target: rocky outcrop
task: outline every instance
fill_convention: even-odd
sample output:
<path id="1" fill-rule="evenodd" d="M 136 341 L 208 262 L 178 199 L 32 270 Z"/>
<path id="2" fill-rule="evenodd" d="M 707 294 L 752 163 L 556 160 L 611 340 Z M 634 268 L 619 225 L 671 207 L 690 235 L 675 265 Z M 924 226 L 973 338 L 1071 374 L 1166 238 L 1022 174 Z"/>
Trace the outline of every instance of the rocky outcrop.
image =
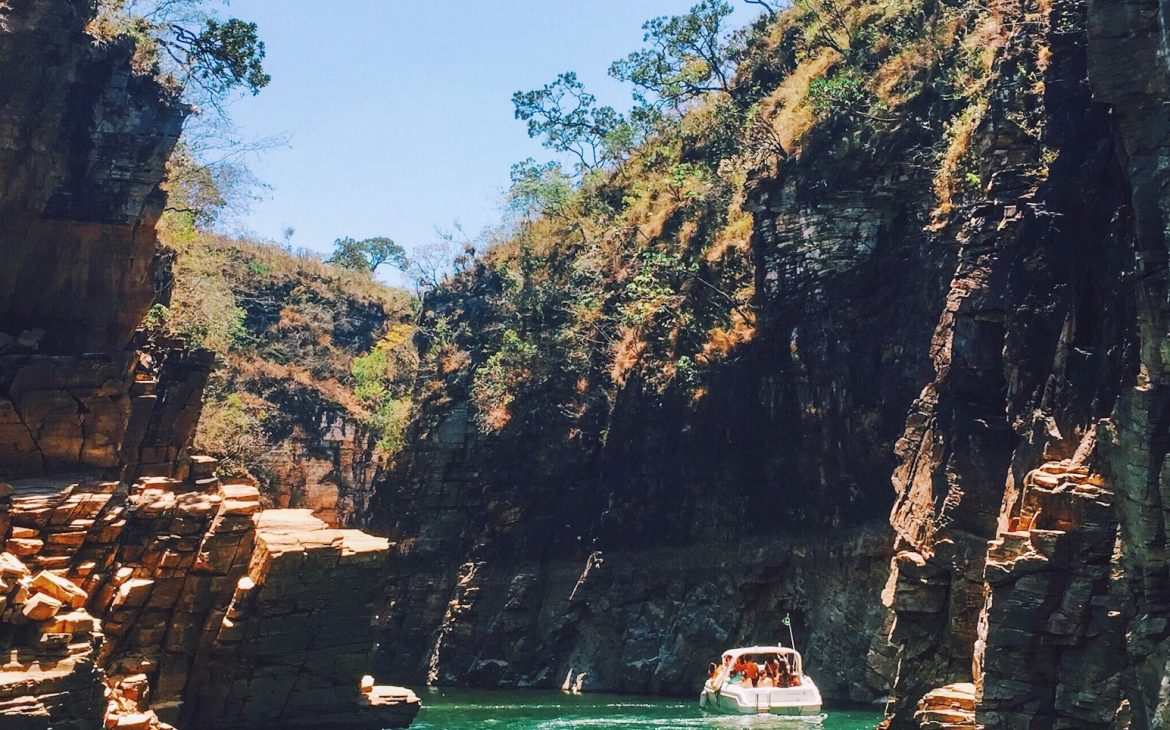
<path id="1" fill-rule="evenodd" d="M 178 135 L 185 109 L 154 78 L 130 71 L 131 41 L 98 42 L 83 31 L 93 5 L 82 0 L 16 1 L 0 4 L 0 244 L 6 259 L 0 278 L 0 330 L 20 336 L 0 336 L 0 645 L 8 658 L 0 667 L 0 725 L 29 728 L 160 728 L 175 720 L 187 727 L 246 727 L 293 711 L 301 723 L 356 727 L 403 726 L 418 709 L 417 699 L 364 678 L 373 649 L 372 598 L 388 543 L 358 532 L 329 530 L 311 518 L 282 522 L 283 513 L 263 512 L 259 490 L 251 484 L 220 484 L 214 459 L 189 454 L 213 357 L 178 340 L 133 333 L 156 294 L 153 267 L 163 165 Z"/>
<path id="2" fill-rule="evenodd" d="M 971 3 L 991 65 L 975 114 L 932 117 L 944 104 L 927 94 L 892 123 L 872 116 L 865 132 L 838 120 L 770 169 L 756 170 L 748 187 L 759 326 L 754 342 L 714 376 L 697 404 L 657 393 L 634 377 L 617 385 L 604 418 L 572 429 L 539 413 L 537 401 L 513 403 L 513 420 L 492 436 L 475 433 L 465 386 L 452 384 L 425 404 L 406 462 L 379 488 L 385 504 L 375 518 L 400 544 L 391 564 L 391 619 L 382 661 L 432 681 L 495 685 L 557 685 L 567 671 L 588 671 L 586 685 L 635 691 L 686 692 L 715 644 L 778 634 L 773 615 L 791 611 L 803 636 L 821 625 L 831 636 L 810 636 L 810 651 L 843 657 L 828 696 L 862 695 L 895 676 L 888 727 L 1153 728 L 1167 724 L 1168 621 L 1166 543 L 1168 282 L 1167 7 L 1157 0 Z M 833 612 L 834 600 L 860 601 L 881 552 L 856 539 L 868 517 L 888 506 L 873 476 L 893 474 L 891 563 L 881 600 L 893 611 Z M 919 164 L 967 133 L 941 127 L 972 118 L 959 207 L 940 209 Z M 485 272 L 456 305 L 438 293 L 429 303 L 441 315 L 485 330 L 494 283 Z M 841 159 L 840 149 L 867 133 L 873 149 Z M 848 623 L 875 631 L 872 643 L 839 628 Z M 832 533 L 808 537 L 805 526 Z"/>
<path id="3" fill-rule="evenodd" d="M 1054 724 L 1107 728 L 1114 725 L 1120 701 L 1121 646 L 1123 633 L 1121 587 L 1111 584 L 1117 528 L 1113 514 L 1114 494 L 1104 486 L 1104 479 L 1081 466 L 1060 462 L 1046 464 L 1026 477 L 1017 502 L 1007 505 L 1008 525 L 988 546 L 985 570 L 986 588 L 973 659 L 978 701 L 976 719 L 984 727 L 1012 727 L 1055 715 Z"/>
<path id="4" fill-rule="evenodd" d="M 102 641 L 100 623 L 85 610 L 86 593 L 72 583 L 47 570 L 34 573 L 12 553 L 0 553 L 0 609 L 4 617 L 1 640 L 8 658 L 0 668 L 0 715 L 6 727 L 31 728 L 96 728 L 106 709 L 105 692 L 96 658 Z"/>
<path id="5" fill-rule="evenodd" d="M 102 682 L 114 689 L 134 685 L 133 706 L 116 708 L 115 714 L 148 715 L 186 727 L 263 727 L 279 716 L 282 723 L 355 727 L 394 727 L 410 721 L 418 707 L 417 698 L 385 689 L 363 693 L 359 684 L 373 651 L 375 627 L 370 616 L 388 546 L 385 540 L 356 531 L 330 529 L 304 511 L 260 510 L 260 494 L 253 485 L 222 484 L 208 473 L 209 463 L 201 460 L 186 481 L 151 476 L 125 490 L 119 482 L 85 481 L 62 485 L 60 477 L 13 482 L 8 515 L 11 521 L 6 548 L 22 552 L 27 569 L 12 552 L 0 554 L 0 565 L 15 564 L 14 575 L 28 589 L 7 603 L 4 621 L 9 641 L 29 643 L 28 656 L 17 654 L 0 678 L 25 694 L 0 707 L 0 717 L 28 715 L 47 718 L 54 727 L 94 727 L 106 708 Z M 97 703 L 53 705 L 60 682 L 97 696 Z M 53 660 L 50 673 L 37 668 L 50 663 L 44 650 L 67 647 L 67 661 Z M 81 642 L 62 636 L 63 627 L 93 636 Z M 17 614 L 40 622 L 32 635 Z"/>
<path id="6" fill-rule="evenodd" d="M 366 669 L 378 629 L 369 612 L 377 595 L 388 542 L 354 530 L 331 529 L 307 510 L 266 510 L 255 515 L 255 547 L 244 575 L 239 579 L 210 649 L 213 656 L 197 664 L 186 726 L 270 727 L 274 722 L 284 727 L 396 727 L 409 724 L 418 708 L 417 697 L 359 686 L 353 679 Z"/>

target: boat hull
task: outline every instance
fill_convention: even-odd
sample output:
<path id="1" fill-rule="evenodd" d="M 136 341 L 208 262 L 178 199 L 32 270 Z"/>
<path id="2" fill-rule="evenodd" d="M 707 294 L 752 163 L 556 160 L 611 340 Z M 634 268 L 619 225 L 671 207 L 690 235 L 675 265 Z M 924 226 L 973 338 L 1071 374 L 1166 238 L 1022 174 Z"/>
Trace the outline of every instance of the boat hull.
<path id="1" fill-rule="evenodd" d="M 805 678 L 804 682 L 798 687 L 775 688 L 769 687 L 756 688 L 737 684 L 725 684 L 717 689 L 707 682 L 700 696 L 700 707 L 706 711 L 718 714 L 753 715 L 761 714 L 794 716 L 820 714 L 822 702 L 819 692 L 809 679 Z"/>

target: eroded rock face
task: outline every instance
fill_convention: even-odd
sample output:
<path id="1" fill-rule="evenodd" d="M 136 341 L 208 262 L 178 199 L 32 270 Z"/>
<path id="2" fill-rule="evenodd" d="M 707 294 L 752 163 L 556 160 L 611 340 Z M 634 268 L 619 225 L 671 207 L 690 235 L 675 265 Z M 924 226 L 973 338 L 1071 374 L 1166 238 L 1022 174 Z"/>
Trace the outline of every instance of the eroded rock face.
<path id="1" fill-rule="evenodd" d="M 99 44 L 83 30 L 91 10 L 84 0 L 57 1 L 13 0 L 0 9 L 0 98 L 5 99 L 0 115 L 0 246 L 6 263 L 0 270 L 0 330 L 14 336 L 37 327 L 44 331 L 41 353 L 113 352 L 122 349 L 154 299 L 154 223 L 163 206 L 157 183 L 162 179 L 165 162 L 180 133 L 185 107 L 151 77 L 133 73 L 129 61 L 134 47 L 128 39 Z"/>
<path id="2" fill-rule="evenodd" d="M 9 553 L 0 553 L 0 603 L 4 617 L 0 632 L 6 659 L 0 667 L 0 719 L 7 728 L 58 728 L 80 730 L 100 727 L 106 704 L 102 674 L 97 665 L 97 656 L 102 639 L 99 622 L 81 607 L 85 599 L 84 592 L 50 573 L 40 572 L 35 575 L 17 558 Z M 61 591 L 55 581 L 59 581 L 67 587 Z"/>
<path id="3" fill-rule="evenodd" d="M 370 703 L 356 681 L 367 668 L 378 628 L 370 619 L 371 608 L 377 595 L 389 543 L 356 530 L 331 529 L 307 510 L 268 510 L 255 514 L 255 547 L 244 575 L 237 580 L 234 593 L 216 632 L 208 659 L 197 664 L 186 726 L 215 727 L 319 726 L 366 728 L 398 726 L 413 718 L 412 708 L 403 703 Z"/>
<path id="4" fill-rule="evenodd" d="M 855 558 L 849 529 L 886 506 L 869 477 L 893 473 L 891 568 L 882 598 L 895 617 L 853 616 L 880 634 L 867 655 L 873 670 L 897 666 L 889 727 L 1159 728 L 1170 722 L 1165 696 L 1170 628 L 1166 550 L 1167 355 L 1170 188 L 1166 4 L 1157 0 L 988 3 L 1003 42 L 991 73 L 988 106 L 971 137 L 977 200 L 931 226 L 932 196 L 908 160 L 916 147 L 938 143 L 904 127 L 881 138 L 888 151 L 867 163 L 843 164 L 827 150 L 803 150 L 800 163 L 753 180 L 754 248 L 762 330 L 743 363 L 722 370 L 709 395 L 733 406 L 686 409 L 631 382 L 619 391 L 605 441 L 577 443 L 541 423 L 510 425 L 498 438 L 475 435 L 464 395 L 452 388 L 421 423 L 408 465 L 383 486 L 390 509 L 377 516 L 402 546 L 392 562 L 393 621 L 385 661 L 439 681 L 492 685 L 559 684 L 569 669 L 588 670 L 587 686 L 684 693 L 711 650 L 686 632 L 730 642 L 779 628 L 760 615 L 791 609 L 809 626 L 836 619 L 803 612 L 823 597 L 849 595 L 840 582 Z M 857 682 L 864 643 L 835 632 L 850 670 L 839 686 Z M 789 552 L 828 555 L 837 567 L 810 577 L 801 562 L 777 559 Z M 790 530 L 800 522 L 835 531 L 826 543 Z M 784 540 L 759 528 L 768 519 L 788 530 Z M 743 546 L 745 536 L 766 546 L 764 558 Z M 739 578 L 721 576 L 734 563 Z"/>
<path id="5" fill-rule="evenodd" d="M 1140 337 L 1140 371 L 1128 382 L 1101 437 L 1102 466 L 1117 500 L 1114 518 L 1119 522 L 1120 564 L 1124 576 L 1117 589 L 1127 598 L 1124 608 L 1126 653 L 1121 679 L 1122 717 L 1132 716 L 1132 728 L 1160 728 L 1170 723 L 1170 701 L 1165 692 L 1170 671 L 1170 605 L 1167 601 L 1170 571 L 1167 561 L 1167 508 L 1170 504 L 1170 472 L 1167 468 L 1167 336 L 1170 312 L 1167 252 L 1170 248 L 1170 116 L 1166 101 L 1170 99 L 1169 6 L 1157 0 L 1134 0 L 1112 3 L 1089 0 L 1090 77 L 1095 95 L 1113 108 L 1119 151 L 1131 193 L 1132 222 L 1136 243 L 1134 296 Z"/>
<path id="6" fill-rule="evenodd" d="M 894 482 L 900 493 L 891 519 L 899 538 L 885 599 L 897 613 L 892 638 L 902 651 L 890 727 L 1073 728 L 1164 727 L 1167 633 L 1164 490 L 1165 380 L 1167 154 L 1165 6 L 1157 2 L 1090 3 L 1053 3 L 1045 24 L 1017 24 L 1001 69 L 1005 80 L 1027 70 L 1039 46 L 1046 50 L 1043 142 L 1058 150 L 1046 180 L 1029 179 L 1026 164 L 999 170 L 990 179 L 988 205 L 967 217 L 958 267 L 934 343 L 936 376 L 910 412 Z M 989 154 L 1026 163 L 1036 146 L 1003 125 L 985 130 Z M 1012 109 L 1014 93 L 1006 87 L 994 96 L 1001 112 Z M 959 704 L 947 704 L 955 686 L 972 688 Z"/>
<path id="7" fill-rule="evenodd" d="M 0 600 L 3 622 L 0 640 L 18 651 L 0 676 L 0 719 L 28 715 L 43 718 L 45 727 L 97 727 L 104 711 L 103 683 L 111 688 L 116 716 L 141 715 L 186 727 L 267 727 L 277 717 L 284 726 L 395 727 L 411 720 L 418 707 L 417 698 L 383 688 L 372 694 L 360 691 L 359 682 L 369 665 L 377 629 L 371 618 L 388 548 L 387 541 L 353 530 L 332 530 L 305 510 L 261 510 L 259 489 L 247 484 L 223 484 L 196 468 L 185 481 L 149 476 L 125 489 L 121 482 L 92 480 L 62 483 L 62 477 L 15 481 L 11 486 L 7 548 L 25 553 L 22 561 L 10 552 L 0 554 L 0 571 L 13 593 Z M 97 703 L 63 702 L 58 687 L 71 687 L 78 697 L 97 696 Z"/>
<path id="8" fill-rule="evenodd" d="M 283 416 L 301 416 L 300 421 L 272 439 L 273 447 L 259 458 L 258 470 L 265 496 L 274 508 L 309 508 L 315 516 L 334 527 L 361 525 L 368 515 L 368 507 L 373 491 L 372 483 L 381 466 L 376 455 L 376 439 L 369 429 L 338 408 L 317 402 L 315 398 L 295 399 Z"/>
<path id="9" fill-rule="evenodd" d="M 755 176 L 750 185 L 758 324 L 756 339 L 716 371 L 698 403 L 676 390 L 663 394 L 634 375 L 608 395 L 613 410 L 565 424 L 541 412 L 540 397 L 514 404 L 515 419 L 495 435 L 478 433 L 463 389 L 452 387 L 425 409 L 401 467 L 380 483 L 372 525 L 388 531 L 400 548 L 391 558 L 391 615 L 380 664 L 409 678 L 487 686 L 560 686 L 567 672 L 586 672 L 586 688 L 692 695 L 709 661 L 728 647 L 789 638 L 781 620 L 790 613 L 809 671 L 828 698 L 869 701 L 884 695 L 894 668 L 885 641 L 886 613 L 878 603 L 890 547 L 881 545 L 891 498 L 885 478 L 895 467 L 893 449 L 908 408 L 930 374 L 930 337 L 954 264 L 953 248 L 937 244 L 925 230 L 932 205 L 929 177 L 900 157 L 922 142 L 920 130 L 908 129 L 876 155 L 826 159 L 831 150 L 804 151 L 804 159 Z M 434 294 L 430 304 L 446 316 L 465 316 L 473 328 L 485 328 L 474 300 L 493 296 L 488 276 L 457 308 Z"/>
<path id="10" fill-rule="evenodd" d="M 485 686 L 560 687 L 567 673 L 585 673 L 585 688 L 691 696 L 708 663 L 730 646 L 789 638 L 782 620 L 791 613 L 798 648 L 808 648 L 810 673 L 829 697 L 870 701 L 884 692 L 891 670 L 881 630 L 886 612 L 874 599 L 883 582 L 889 547 L 882 519 L 888 499 L 887 487 L 873 478 L 892 466 L 888 452 L 905 411 L 896 407 L 855 417 L 832 393 L 849 393 L 874 372 L 845 366 L 844 354 L 809 343 L 806 363 L 777 375 L 775 353 L 790 351 L 787 329 L 781 338 L 768 340 L 719 378 L 699 407 L 676 393 L 663 398 L 636 381 L 622 392 L 602 443 L 593 432 L 574 438 L 544 420 L 519 423 L 495 437 L 479 433 L 460 394 L 426 412 L 420 431 L 407 448 L 409 464 L 381 484 L 371 524 L 400 545 L 391 558 L 387 622 L 376 667 L 408 682 L 424 680 Z M 888 360 L 889 395 L 908 405 L 915 389 Z M 802 422 L 789 417 L 802 411 L 817 414 Z M 870 355 L 882 347 L 876 335 Z M 840 366 L 820 369 L 825 359 Z"/>

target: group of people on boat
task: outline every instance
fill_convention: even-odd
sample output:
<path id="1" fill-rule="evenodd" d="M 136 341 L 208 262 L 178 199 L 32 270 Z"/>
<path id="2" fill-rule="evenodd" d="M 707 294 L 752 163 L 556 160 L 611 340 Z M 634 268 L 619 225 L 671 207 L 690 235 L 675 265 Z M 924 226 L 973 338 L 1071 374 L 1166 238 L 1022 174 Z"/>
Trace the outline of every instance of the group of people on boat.
<path id="1" fill-rule="evenodd" d="M 711 663 L 709 667 L 710 676 L 713 680 L 719 673 L 727 669 L 729 673 L 728 682 L 732 684 L 741 684 L 756 687 L 791 687 L 800 686 L 801 680 L 798 672 L 794 671 L 785 655 L 773 655 L 766 657 L 757 657 L 746 655 L 741 655 L 733 661 L 732 655 L 725 655 L 721 664 Z M 757 663 L 756 658 L 763 658 L 763 662 Z"/>

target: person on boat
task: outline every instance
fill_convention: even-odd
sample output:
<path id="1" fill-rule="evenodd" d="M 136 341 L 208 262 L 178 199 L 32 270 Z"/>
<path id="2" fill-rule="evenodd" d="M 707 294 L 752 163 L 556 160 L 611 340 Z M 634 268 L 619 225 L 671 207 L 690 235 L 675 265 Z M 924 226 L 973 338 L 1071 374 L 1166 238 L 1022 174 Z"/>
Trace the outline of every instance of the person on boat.
<path id="1" fill-rule="evenodd" d="M 774 676 L 770 674 L 769 669 L 771 663 L 770 660 L 765 660 L 761 670 L 757 685 L 755 686 L 762 688 L 771 688 L 776 686 Z"/>
<path id="2" fill-rule="evenodd" d="M 712 661 L 709 665 L 709 679 L 714 680 L 720 671 L 722 666 Z"/>
<path id="3" fill-rule="evenodd" d="M 749 680 L 749 665 L 754 667 L 754 663 L 748 661 L 746 657 L 742 655 L 735 661 L 732 667 L 732 681 L 746 684 Z"/>
<path id="4" fill-rule="evenodd" d="M 779 671 L 780 665 L 778 657 L 774 655 L 764 663 L 764 674 L 769 686 L 776 687 L 782 686 L 779 682 Z"/>
<path id="5" fill-rule="evenodd" d="M 760 674 L 759 668 L 753 658 L 741 658 L 744 677 L 744 683 L 750 682 L 753 687 L 758 686 Z"/>
<path id="6" fill-rule="evenodd" d="M 783 678 L 784 682 L 783 686 L 790 687 L 801 686 L 801 677 L 794 667 L 790 665 L 786 657 L 782 663 L 781 668 L 784 674 Z"/>
<path id="7" fill-rule="evenodd" d="M 777 661 L 776 674 L 776 682 L 778 687 L 788 687 L 793 686 L 792 681 L 792 672 L 787 658 L 783 657 Z"/>

